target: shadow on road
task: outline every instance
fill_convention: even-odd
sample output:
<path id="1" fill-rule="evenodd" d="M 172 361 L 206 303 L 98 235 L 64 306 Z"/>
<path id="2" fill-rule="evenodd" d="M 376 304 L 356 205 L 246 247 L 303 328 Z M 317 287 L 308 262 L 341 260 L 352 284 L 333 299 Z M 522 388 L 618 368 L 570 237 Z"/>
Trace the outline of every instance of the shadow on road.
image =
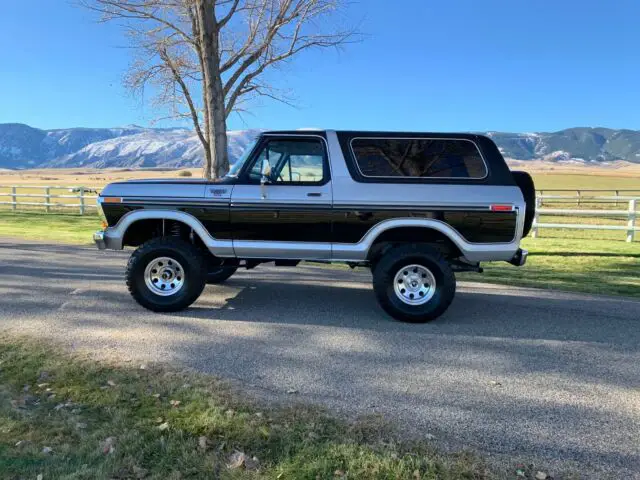
<path id="1" fill-rule="evenodd" d="M 133 303 L 122 281 L 126 255 L 107 256 L 91 250 L 20 248 L 9 250 L 0 244 L 0 327 L 64 341 L 101 353 L 118 352 L 127 357 L 170 361 L 239 381 L 281 401 L 289 388 L 300 392 L 301 398 L 352 413 L 380 413 L 399 421 L 411 434 L 433 433 L 445 446 L 474 448 L 503 455 L 593 463 L 628 472 L 640 464 L 640 457 L 635 447 L 640 426 L 637 391 L 640 380 L 640 302 L 545 291 L 463 283 L 449 311 L 437 321 L 421 325 L 394 322 L 378 307 L 371 289 L 369 273 L 304 266 L 296 269 L 261 268 L 238 273 L 222 286 L 209 286 L 194 307 L 176 314 L 153 314 Z"/>

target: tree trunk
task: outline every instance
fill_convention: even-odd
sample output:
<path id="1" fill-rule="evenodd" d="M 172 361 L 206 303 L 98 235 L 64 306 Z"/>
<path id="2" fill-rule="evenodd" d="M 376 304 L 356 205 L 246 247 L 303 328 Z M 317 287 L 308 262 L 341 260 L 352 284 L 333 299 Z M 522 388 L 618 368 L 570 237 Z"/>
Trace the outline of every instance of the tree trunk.
<path id="1" fill-rule="evenodd" d="M 211 140 L 212 172 L 214 178 L 219 178 L 225 175 L 229 169 L 229 164 L 227 144 L 225 103 L 222 83 L 219 74 L 214 77 L 213 95 L 209 102 L 210 120 L 214 126 L 211 129 Z"/>
<path id="2" fill-rule="evenodd" d="M 226 121 L 224 95 L 220 73 L 219 36 L 218 28 L 215 17 L 215 0 L 195 0 L 196 7 L 195 13 L 198 26 L 199 42 L 202 48 L 203 94 L 205 102 L 204 108 L 206 136 L 209 140 L 210 151 L 208 156 L 205 152 L 205 168 L 209 162 L 209 167 L 204 169 L 206 178 L 219 178 L 227 173 L 229 166 L 227 148 Z"/>

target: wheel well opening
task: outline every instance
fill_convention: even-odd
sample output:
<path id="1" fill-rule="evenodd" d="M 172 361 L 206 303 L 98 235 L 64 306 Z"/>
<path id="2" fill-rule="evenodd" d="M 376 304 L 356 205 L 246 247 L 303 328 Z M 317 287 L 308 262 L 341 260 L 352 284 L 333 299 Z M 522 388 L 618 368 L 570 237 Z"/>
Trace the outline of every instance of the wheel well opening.
<path id="1" fill-rule="evenodd" d="M 200 237 L 193 230 L 190 226 L 183 222 L 177 220 L 161 219 L 143 219 L 135 222 L 130 225 L 124 235 L 123 240 L 123 246 L 131 246 L 136 247 L 154 238 L 161 237 L 178 237 L 184 240 L 193 243 L 207 252 L 204 243 Z"/>
<path id="2" fill-rule="evenodd" d="M 375 240 L 369 250 L 367 260 L 371 262 L 375 262 L 389 249 L 400 244 L 417 243 L 427 243 L 437 248 L 446 259 L 453 259 L 462 256 L 462 253 L 456 244 L 446 235 L 438 231 L 428 227 L 400 227 L 387 230 L 380 234 Z"/>

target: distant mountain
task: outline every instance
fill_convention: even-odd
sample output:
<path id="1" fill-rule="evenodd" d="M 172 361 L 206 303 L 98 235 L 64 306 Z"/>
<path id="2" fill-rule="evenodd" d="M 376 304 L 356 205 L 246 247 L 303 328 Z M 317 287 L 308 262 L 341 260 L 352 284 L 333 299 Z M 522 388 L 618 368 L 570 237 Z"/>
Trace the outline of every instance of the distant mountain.
<path id="1" fill-rule="evenodd" d="M 60 168 L 64 167 L 119 168 L 163 167 L 170 168 L 196 167 L 202 164 L 203 152 L 197 137 L 191 130 L 178 128 L 166 129 L 145 128 L 133 125 L 119 128 L 76 128 L 49 130 L 42 130 L 22 124 L 0 124 L 0 168 Z M 505 157 L 520 160 L 543 160 L 559 162 L 581 162 L 595 164 L 619 160 L 640 163 L 640 131 L 599 128 L 573 128 L 551 133 L 520 133 L 486 132 L 497 144 Z M 247 146 L 258 134 L 259 130 L 228 131 L 230 159 L 232 163 L 239 157 Z"/>
<path id="2" fill-rule="evenodd" d="M 41 130 L 22 124 L 0 124 L 0 168 L 62 168 L 75 167 L 98 168 L 132 168 L 153 167 L 176 168 L 195 167 L 202 165 L 203 153 L 202 148 L 195 133 L 187 129 L 159 129 L 130 126 L 118 128 L 78 128 L 47 130 Z M 228 131 L 228 147 L 231 164 L 241 155 L 249 143 L 259 134 L 259 130 Z"/>
<path id="3" fill-rule="evenodd" d="M 533 160 L 566 161 L 597 163 L 623 160 L 635 163 L 640 163 L 640 131 L 634 130 L 578 127 L 551 133 L 511 133 L 491 132 L 487 133 L 496 143 L 505 157 L 521 160 Z"/>

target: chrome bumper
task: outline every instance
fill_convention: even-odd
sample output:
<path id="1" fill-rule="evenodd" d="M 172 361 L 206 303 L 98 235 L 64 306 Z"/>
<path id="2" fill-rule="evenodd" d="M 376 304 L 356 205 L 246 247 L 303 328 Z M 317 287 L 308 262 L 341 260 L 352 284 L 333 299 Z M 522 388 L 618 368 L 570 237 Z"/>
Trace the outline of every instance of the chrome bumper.
<path id="1" fill-rule="evenodd" d="M 105 238 L 105 232 L 103 231 L 98 231 L 93 234 L 93 239 L 96 245 L 100 250 L 104 250 L 107 248 Z"/>
<path id="2" fill-rule="evenodd" d="M 528 255 L 528 251 L 524 249 L 518 249 L 518 250 L 514 256 L 509 262 L 511 264 L 519 267 L 525 265 L 527 260 Z"/>
<path id="3" fill-rule="evenodd" d="M 109 227 L 104 230 L 101 230 L 94 233 L 93 236 L 94 241 L 98 249 L 103 250 L 107 249 L 112 250 L 122 250 L 123 247 L 122 242 L 122 237 L 117 229 L 112 227 Z"/>

